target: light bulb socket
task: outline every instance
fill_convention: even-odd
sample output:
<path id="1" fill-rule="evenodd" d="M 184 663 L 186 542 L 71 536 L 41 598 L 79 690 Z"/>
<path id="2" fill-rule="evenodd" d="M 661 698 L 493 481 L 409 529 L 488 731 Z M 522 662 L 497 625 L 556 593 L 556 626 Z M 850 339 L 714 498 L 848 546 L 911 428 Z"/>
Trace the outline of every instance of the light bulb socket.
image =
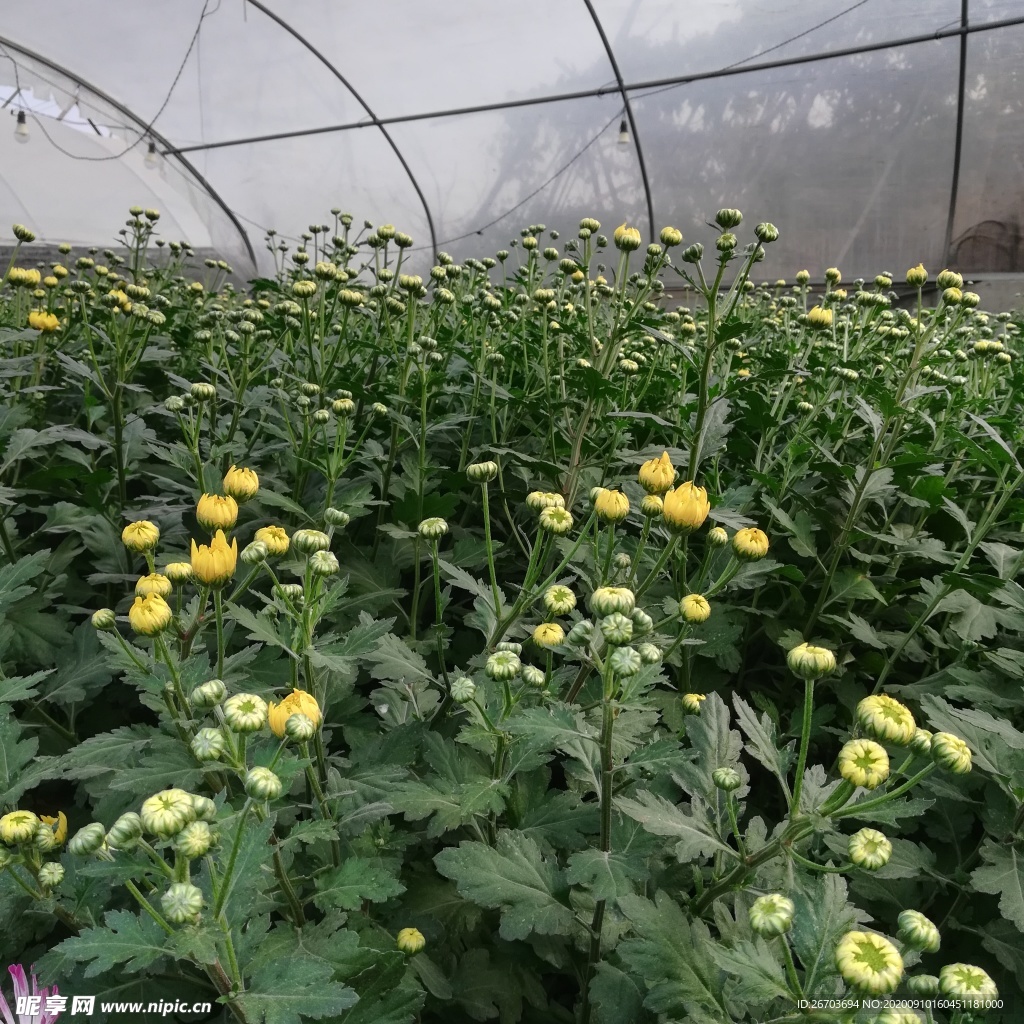
<path id="1" fill-rule="evenodd" d="M 618 144 L 621 146 L 627 146 L 630 141 L 627 121 L 624 117 L 620 122 L 618 138 Z"/>
<path id="2" fill-rule="evenodd" d="M 19 142 L 24 143 L 29 140 L 30 134 L 27 122 L 26 112 L 23 110 L 18 110 L 16 120 L 16 126 L 14 132 L 15 139 Z"/>

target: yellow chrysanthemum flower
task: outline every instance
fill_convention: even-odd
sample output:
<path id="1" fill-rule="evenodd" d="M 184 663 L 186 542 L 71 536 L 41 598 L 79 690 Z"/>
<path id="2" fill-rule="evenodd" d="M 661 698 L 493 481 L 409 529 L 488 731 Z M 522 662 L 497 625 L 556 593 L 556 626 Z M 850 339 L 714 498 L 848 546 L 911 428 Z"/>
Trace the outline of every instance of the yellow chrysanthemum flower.
<path id="1" fill-rule="evenodd" d="M 44 311 L 34 310 L 29 313 L 28 320 L 29 326 L 43 333 L 53 333 L 60 329 L 60 321 L 57 316 Z"/>
<path id="2" fill-rule="evenodd" d="M 238 512 L 238 505 L 234 498 L 228 495 L 223 496 L 204 493 L 197 504 L 196 516 L 199 523 L 212 533 L 219 530 L 230 530 L 236 524 Z"/>
<path id="3" fill-rule="evenodd" d="M 265 544 L 269 555 L 276 556 L 281 556 L 287 553 L 290 543 L 288 535 L 284 528 L 274 525 L 259 528 L 255 534 L 255 540 Z"/>
<path id="4" fill-rule="evenodd" d="M 686 693 L 681 695 L 681 703 L 684 711 L 691 714 L 699 713 L 701 705 L 706 699 L 706 695 L 697 693 Z"/>
<path id="5" fill-rule="evenodd" d="M 136 583 L 135 592 L 137 596 L 144 597 L 153 593 L 163 598 L 169 596 L 173 589 L 171 579 L 160 573 L 151 573 L 140 578 Z"/>
<path id="6" fill-rule="evenodd" d="M 662 517 L 666 525 L 676 533 L 688 534 L 700 528 L 705 521 L 710 511 L 710 505 L 705 488 L 696 486 L 692 481 L 687 481 L 675 488 L 666 492 L 663 497 Z"/>
<path id="7" fill-rule="evenodd" d="M 232 465 L 224 477 L 223 482 L 223 489 L 225 494 L 233 499 L 238 503 L 244 503 L 254 498 L 259 489 L 259 478 L 253 470 Z"/>
<path id="8" fill-rule="evenodd" d="M 601 488 L 594 501 L 594 507 L 599 519 L 606 523 L 614 524 L 622 521 L 628 516 L 630 508 L 628 498 L 620 491 Z"/>
<path id="9" fill-rule="evenodd" d="M 651 495 L 660 495 L 671 488 L 676 476 L 676 471 L 667 452 L 663 452 L 659 458 L 648 460 L 641 465 L 638 475 L 638 480 L 642 487 Z"/>
<path id="10" fill-rule="evenodd" d="M 565 641 L 565 631 L 559 624 L 548 622 L 539 624 L 533 631 L 532 638 L 537 645 L 545 649 L 557 647 Z"/>
<path id="11" fill-rule="evenodd" d="M 217 530 L 209 545 L 197 545 L 194 538 L 191 543 L 191 562 L 193 574 L 196 580 L 211 586 L 221 586 L 228 582 L 235 573 L 238 553 L 237 540 L 233 538 L 229 547 L 223 531 Z"/>
<path id="12" fill-rule="evenodd" d="M 686 596 L 680 601 L 679 608 L 680 614 L 687 623 L 696 624 L 707 621 L 711 614 L 711 605 L 703 595 L 691 594 Z"/>
<path id="13" fill-rule="evenodd" d="M 169 626 L 173 616 L 172 610 L 163 597 L 156 593 L 152 593 L 145 596 L 137 596 L 128 612 L 129 622 L 135 632 L 145 636 L 157 635 Z"/>
<path id="14" fill-rule="evenodd" d="M 145 520 L 141 520 L 127 525 L 122 532 L 122 542 L 127 549 L 140 553 L 154 549 L 159 541 L 160 533 L 159 528 L 152 522 Z"/>
<path id="15" fill-rule="evenodd" d="M 58 811 L 57 816 L 39 815 L 40 821 L 53 828 L 54 840 L 54 844 L 58 846 L 63 844 L 67 836 L 68 824 L 66 816 L 63 811 Z"/>
<path id="16" fill-rule="evenodd" d="M 831 328 L 833 321 L 833 313 L 831 309 L 827 309 L 816 305 L 809 310 L 807 314 L 807 320 L 809 325 L 815 328 L 822 329 L 826 329 Z"/>
<path id="17" fill-rule="evenodd" d="M 17 810 L 0 817 L 0 841 L 10 846 L 30 841 L 34 836 L 40 821 L 34 813 L 24 810 Z"/>
<path id="18" fill-rule="evenodd" d="M 733 551 L 738 559 L 746 561 L 755 561 L 765 557 L 769 548 L 769 539 L 763 531 L 755 527 L 747 527 L 737 531 L 732 540 Z"/>
<path id="19" fill-rule="evenodd" d="M 299 714 L 306 715 L 317 727 L 322 719 L 322 714 L 316 699 L 308 692 L 299 689 L 295 689 L 279 703 L 269 702 L 267 709 L 267 716 L 271 731 L 279 738 L 284 738 L 287 721 L 292 715 Z"/>

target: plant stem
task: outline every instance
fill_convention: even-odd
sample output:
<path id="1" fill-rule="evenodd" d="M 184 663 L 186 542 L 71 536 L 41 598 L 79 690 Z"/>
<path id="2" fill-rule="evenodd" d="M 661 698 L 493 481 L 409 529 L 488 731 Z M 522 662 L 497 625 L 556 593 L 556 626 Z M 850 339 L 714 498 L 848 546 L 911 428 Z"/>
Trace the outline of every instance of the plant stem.
<path id="1" fill-rule="evenodd" d="M 791 814 L 794 819 L 802 814 L 800 803 L 809 745 L 813 710 L 814 679 L 806 679 L 805 684 L 800 743 L 790 809 Z"/>

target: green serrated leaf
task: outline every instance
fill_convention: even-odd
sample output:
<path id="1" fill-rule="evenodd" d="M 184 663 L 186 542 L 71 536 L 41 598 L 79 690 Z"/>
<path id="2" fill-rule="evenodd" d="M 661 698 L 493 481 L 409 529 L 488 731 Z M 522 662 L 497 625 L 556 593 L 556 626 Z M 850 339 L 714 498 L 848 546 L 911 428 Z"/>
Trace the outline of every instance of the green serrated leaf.
<path id="1" fill-rule="evenodd" d="M 522 939 L 534 932 L 542 935 L 570 933 L 575 915 L 566 903 L 567 884 L 563 873 L 553 861 L 544 857 L 535 841 L 516 831 L 501 830 L 494 848 L 475 841 L 463 841 L 458 848 L 446 848 L 434 857 L 434 862 L 441 874 L 454 880 L 460 893 L 478 905 L 501 911 L 500 935 L 507 940 Z"/>
<path id="2" fill-rule="evenodd" d="M 105 927 L 85 928 L 79 935 L 66 939 L 44 955 L 36 965 L 41 976 L 56 979 L 66 977 L 76 963 L 89 963 L 84 972 L 86 977 L 92 977 L 117 967 L 119 972 L 134 973 L 148 967 L 166 954 L 166 933 L 146 914 L 135 915 L 125 910 L 113 910 L 104 915 Z"/>
<path id="3" fill-rule="evenodd" d="M 986 837 L 980 851 L 985 864 L 975 869 L 971 876 L 974 886 L 978 891 L 1000 896 L 999 909 L 1003 917 L 1015 925 L 1019 930 L 1024 931 L 1024 855 L 1012 845 L 997 844 Z"/>
<path id="4" fill-rule="evenodd" d="M 256 1024 L 300 1024 L 303 1018 L 318 1020 L 328 1017 L 336 1017 L 357 1003 L 358 996 L 354 990 L 343 984 L 332 980 L 334 969 L 332 965 L 309 957 L 293 957 L 268 962 L 250 981 L 247 991 L 238 997 L 238 1002 L 249 1021 Z"/>
<path id="5" fill-rule="evenodd" d="M 680 862 L 686 862 L 720 853 L 735 855 L 734 851 L 716 834 L 707 816 L 705 805 L 698 797 L 694 797 L 689 811 L 678 807 L 659 795 L 646 791 L 639 791 L 635 798 L 620 797 L 613 802 L 616 809 L 637 821 L 651 834 L 670 837 L 676 839 L 675 853 Z"/>
<path id="6" fill-rule="evenodd" d="M 635 896 L 628 896 L 619 901 L 619 907 L 631 924 L 635 936 L 620 942 L 616 952 L 636 976 L 644 979 L 649 991 L 643 1003 L 650 1010 L 678 1020 L 690 1015 L 694 1020 L 730 1021 L 731 1017 L 724 1003 L 724 992 L 719 970 L 710 956 L 711 934 L 702 920 L 689 921 L 680 908 L 665 892 L 657 892 L 654 902 Z"/>
<path id="7" fill-rule="evenodd" d="M 345 910 L 358 910 L 364 901 L 383 902 L 404 892 L 405 888 L 394 876 L 389 868 L 381 862 L 361 857 L 349 857 L 338 867 L 317 878 L 314 902 L 322 910 L 333 907 Z"/>

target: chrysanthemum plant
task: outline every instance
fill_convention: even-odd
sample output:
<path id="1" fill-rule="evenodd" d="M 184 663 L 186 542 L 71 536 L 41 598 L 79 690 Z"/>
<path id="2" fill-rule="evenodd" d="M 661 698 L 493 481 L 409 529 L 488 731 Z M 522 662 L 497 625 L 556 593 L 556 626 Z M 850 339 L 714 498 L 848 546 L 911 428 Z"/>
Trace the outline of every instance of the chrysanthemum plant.
<path id="1" fill-rule="evenodd" d="M 823 286 L 752 283 L 779 230 L 764 222 L 741 244 L 741 211 L 718 210 L 713 257 L 669 227 L 648 244 L 626 223 L 606 238 L 590 217 L 567 243 L 537 224 L 494 257 L 413 266 L 413 239 L 391 226 L 311 225 L 296 249 L 268 234 L 276 274 L 242 294 L 215 260 L 190 271 L 187 245 L 155 246 L 156 211 L 133 210 L 122 253 L 82 255 L 37 283 L 18 248 L 0 295 L 0 333 L 14 340 L 10 382 L 36 381 L 39 398 L 13 403 L 3 432 L 0 606 L 7 643 L 1 687 L 0 903 L 11 926 L 0 951 L 64 991 L 211 998 L 224 1016 L 252 1024 L 477 1020 L 591 1022 L 855 1020 L 868 999 L 935 999 L 926 1021 L 1011 1020 L 1021 987 L 1024 724 L 1016 682 L 1024 665 L 1019 427 L 1018 320 L 982 314 L 957 273 L 908 272 L 907 311 L 894 308 L 891 274 L 844 289 L 838 268 L 826 269 Z M 700 308 L 667 308 L 665 287 L 684 287 Z M 85 469 L 89 477 L 76 503 L 62 482 Z M 39 492 L 56 496 L 43 522 Z"/>

